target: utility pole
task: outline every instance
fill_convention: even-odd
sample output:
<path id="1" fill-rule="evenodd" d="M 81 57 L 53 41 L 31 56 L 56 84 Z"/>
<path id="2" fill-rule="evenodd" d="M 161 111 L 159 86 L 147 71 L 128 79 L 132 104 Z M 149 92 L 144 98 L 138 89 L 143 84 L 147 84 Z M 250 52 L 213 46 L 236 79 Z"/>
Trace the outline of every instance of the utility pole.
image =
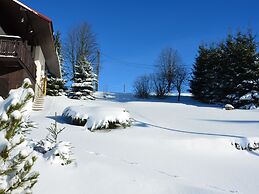
<path id="1" fill-rule="evenodd" d="M 97 53 L 97 59 L 96 70 L 97 78 L 96 87 L 96 91 L 98 91 L 99 84 L 99 80 L 100 66 L 100 51 L 98 48 Z"/>

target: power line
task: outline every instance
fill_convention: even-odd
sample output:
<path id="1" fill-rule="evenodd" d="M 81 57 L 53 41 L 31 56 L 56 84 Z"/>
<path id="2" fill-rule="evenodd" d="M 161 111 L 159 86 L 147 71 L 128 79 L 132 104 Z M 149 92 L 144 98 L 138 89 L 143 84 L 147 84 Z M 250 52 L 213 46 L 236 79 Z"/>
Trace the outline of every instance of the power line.
<path id="1" fill-rule="evenodd" d="M 123 65 L 127 65 L 127 68 L 130 64 L 132 66 L 130 67 L 139 68 L 153 69 L 155 68 L 154 66 L 142 63 L 131 62 L 127 61 L 112 57 L 106 54 L 102 53 L 101 54 L 102 56 L 106 58 L 107 58 L 112 61 L 117 62 Z"/>

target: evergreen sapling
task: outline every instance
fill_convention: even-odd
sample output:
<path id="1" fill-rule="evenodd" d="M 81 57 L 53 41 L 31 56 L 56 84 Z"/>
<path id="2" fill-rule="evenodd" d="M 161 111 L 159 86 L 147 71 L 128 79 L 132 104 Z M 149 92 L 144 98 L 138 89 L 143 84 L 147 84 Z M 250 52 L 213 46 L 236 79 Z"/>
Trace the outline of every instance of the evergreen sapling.
<path id="1" fill-rule="evenodd" d="M 34 94 L 31 88 L 31 83 L 29 79 L 25 79 L 23 83 L 22 87 L 15 90 L 10 90 L 9 97 L 0 103 L 0 194 L 27 193 L 32 193 L 31 189 L 37 181 L 39 174 L 36 172 L 32 172 L 32 168 L 36 160 L 36 157 L 32 155 L 33 150 L 28 145 L 26 138 L 26 134 L 33 125 L 24 115 L 25 108 L 27 103 L 32 99 Z"/>

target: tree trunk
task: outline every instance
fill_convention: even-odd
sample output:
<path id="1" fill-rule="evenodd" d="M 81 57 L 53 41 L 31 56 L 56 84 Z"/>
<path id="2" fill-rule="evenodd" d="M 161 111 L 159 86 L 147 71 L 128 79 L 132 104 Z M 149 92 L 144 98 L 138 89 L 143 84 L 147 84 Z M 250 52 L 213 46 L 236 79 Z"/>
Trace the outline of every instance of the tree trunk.
<path id="1" fill-rule="evenodd" d="M 180 101 L 181 93 L 181 89 L 177 89 L 178 93 L 178 103 Z"/>
<path id="2" fill-rule="evenodd" d="M 168 86 L 167 90 L 168 96 L 170 94 L 171 90 L 171 82 L 168 81 Z"/>

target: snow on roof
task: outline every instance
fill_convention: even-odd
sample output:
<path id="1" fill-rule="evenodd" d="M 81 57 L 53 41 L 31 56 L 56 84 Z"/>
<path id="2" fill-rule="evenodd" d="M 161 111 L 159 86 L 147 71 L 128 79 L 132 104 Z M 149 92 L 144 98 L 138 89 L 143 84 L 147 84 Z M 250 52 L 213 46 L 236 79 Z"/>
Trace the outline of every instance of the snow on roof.
<path id="1" fill-rule="evenodd" d="M 22 37 L 18 36 L 8 35 L 1 34 L 0 37 L 13 38 L 21 39 L 20 38 Z"/>
<path id="2" fill-rule="evenodd" d="M 61 77 L 61 72 L 59 63 L 57 55 L 55 51 L 54 45 L 53 34 L 54 30 L 52 20 L 46 16 L 36 11 L 24 4 L 17 0 L 8 0 L 8 2 L 10 2 L 14 5 L 16 6 L 16 11 L 20 9 L 25 9 L 32 17 L 33 15 L 33 20 L 30 22 L 33 22 L 34 26 L 37 30 L 34 31 L 41 31 L 41 33 L 35 33 L 34 38 L 37 39 L 38 44 L 42 46 L 42 50 L 45 57 L 47 66 L 51 73 L 58 77 Z"/>
<path id="3" fill-rule="evenodd" d="M 27 10 L 35 14 L 36 15 L 37 15 L 43 19 L 49 22 L 52 22 L 52 20 L 46 16 L 36 11 L 24 4 L 17 0 L 11 0 L 14 2 Z"/>

